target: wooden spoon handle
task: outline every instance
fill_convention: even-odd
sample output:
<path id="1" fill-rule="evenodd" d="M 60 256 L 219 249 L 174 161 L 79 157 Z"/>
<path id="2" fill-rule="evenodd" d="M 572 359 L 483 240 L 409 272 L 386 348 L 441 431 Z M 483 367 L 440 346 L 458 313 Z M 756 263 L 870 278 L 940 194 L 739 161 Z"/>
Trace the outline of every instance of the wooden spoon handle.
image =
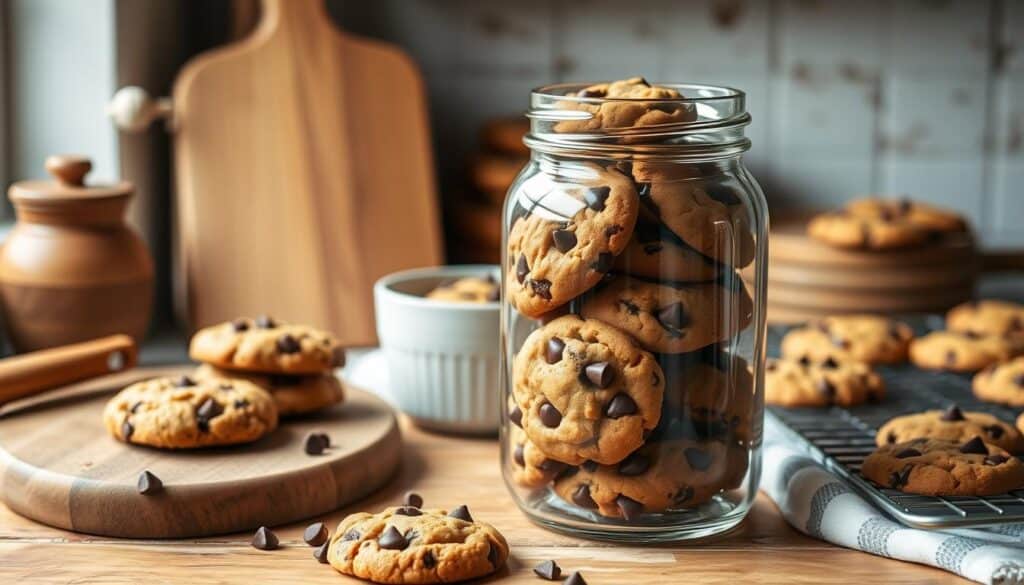
<path id="1" fill-rule="evenodd" d="M 38 351 L 0 360 L 0 404 L 67 384 L 130 368 L 136 364 L 137 350 L 133 339 L 126 335 L 114 335 L 89 341 Z"/>

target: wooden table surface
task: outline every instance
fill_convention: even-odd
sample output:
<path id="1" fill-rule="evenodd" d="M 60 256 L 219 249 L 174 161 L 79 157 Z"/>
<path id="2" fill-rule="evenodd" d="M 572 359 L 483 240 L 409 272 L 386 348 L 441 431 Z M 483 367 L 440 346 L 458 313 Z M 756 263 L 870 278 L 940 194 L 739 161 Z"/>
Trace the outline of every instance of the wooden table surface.
<path id="1" fill-rule="evenodd" d="M 482 583 L 544 583 L 533 576 L 531 568 L 541 560 L 556 559 L 565 571 L 580 570 L 590 585 L 771 582 L 776 583 L 964 583 L 968 582 L 940 570 L 843 549 L 801 535 L 787 526 L 772 502 L 762 494 L 745 522 L 729 535 L 701 543 L 669 546 L 627 547 L 576 539 L 544 530 L 528 522 L 511 501 L 499 474 L 497 441 L 482 439 L 460 439 L 425 433 L 402 421 L 405 444 L 403 467 L 396 478 L 381 493 L 322 519 L 333 529 L 348 512 L 378 509 L 399 503 L 405 491 L 412 489 L 423 495 L 426 506 L 450 507 L 467 503 L 474 517 L 494 524 L 508 539 L 513 550 L 508 569 Z M 312 549 L 300 540 L 306 522 L 275 528 L 283 547 L 266 553 L 249 547 L 250 533 L 192 540 L 156 541 L 122 540 L 89 536 L 50 528 L 22 518 L 0 505 L 0 583 L 204 584 L 211 583 L 359 583 L 312 559 Z"/>

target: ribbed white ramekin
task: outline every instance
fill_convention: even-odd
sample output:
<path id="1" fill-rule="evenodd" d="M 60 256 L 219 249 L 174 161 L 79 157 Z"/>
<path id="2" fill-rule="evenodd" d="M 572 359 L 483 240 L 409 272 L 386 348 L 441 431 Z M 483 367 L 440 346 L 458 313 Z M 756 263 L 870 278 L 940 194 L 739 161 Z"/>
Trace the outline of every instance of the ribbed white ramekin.
<path id="1" fill-rule="evenodd" d="M 374 292 L 378 338 L 387 362 L 390 394 L 398 407 L 420 426 L 436 431 L 480 434 L 497 432 L 500 406 L 499 371 L 499 302 L 477 303 L 444 302 L 425 299 L 424 295 L 443 281 L 466 276 L 484 276 L 489 274 L 498 279 L 497 265 L 464 265 L 407 270 L 385 276 L 375 283 Z"/>

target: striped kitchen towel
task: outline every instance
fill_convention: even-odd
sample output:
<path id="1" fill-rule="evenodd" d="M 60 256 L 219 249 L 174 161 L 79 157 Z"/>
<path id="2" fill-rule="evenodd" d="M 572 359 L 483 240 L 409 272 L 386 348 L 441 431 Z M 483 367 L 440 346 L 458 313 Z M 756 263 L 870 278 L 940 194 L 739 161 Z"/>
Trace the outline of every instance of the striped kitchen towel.
<path id="1" fill-rule="evenodd" d="M 765 440 L 762 488 L 777 505 L 789 524 L 807 535 L 841 546 L 891 558 L 935 566 L 980 583 L 1024 585 L 1024 524 L 1004 525 L 990 529 L 925 530 L 909 528 L 893 520 L 865 500 L 840 478 L 812 459 L 801 444 L 779 427 L 780 423 L 768 417 L 765 422 Z"/>

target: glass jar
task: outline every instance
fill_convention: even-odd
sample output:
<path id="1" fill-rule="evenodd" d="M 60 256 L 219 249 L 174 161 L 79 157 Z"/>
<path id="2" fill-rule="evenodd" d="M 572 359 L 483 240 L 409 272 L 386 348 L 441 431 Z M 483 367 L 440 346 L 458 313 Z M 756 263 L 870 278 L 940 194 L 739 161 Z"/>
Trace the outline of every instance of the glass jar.
<path id="1" fill-rule="evenodd" d="M 531 96 L 531 130 L 525 139 L 533 155 L 507 194 L 503 217 L 502 386 L 508 409 L 502 419 L 502 473 L 518 505 L 533 521 L 553 529 L 584 536 L 630 542 L 677 540 L 718 534 L 738 524 L 749 510 L 758 488 L 763 404 L 767 211 L 763 193 L 740 159 L 750 145 L 743 128 L 750 123 L 741 90 L 694 84 L 651 85 L 637 78 L 600 85 L 561 84 L 539 88 Z M 740 270 L 748 271 L 748 285 L 739 277 Z"/>

